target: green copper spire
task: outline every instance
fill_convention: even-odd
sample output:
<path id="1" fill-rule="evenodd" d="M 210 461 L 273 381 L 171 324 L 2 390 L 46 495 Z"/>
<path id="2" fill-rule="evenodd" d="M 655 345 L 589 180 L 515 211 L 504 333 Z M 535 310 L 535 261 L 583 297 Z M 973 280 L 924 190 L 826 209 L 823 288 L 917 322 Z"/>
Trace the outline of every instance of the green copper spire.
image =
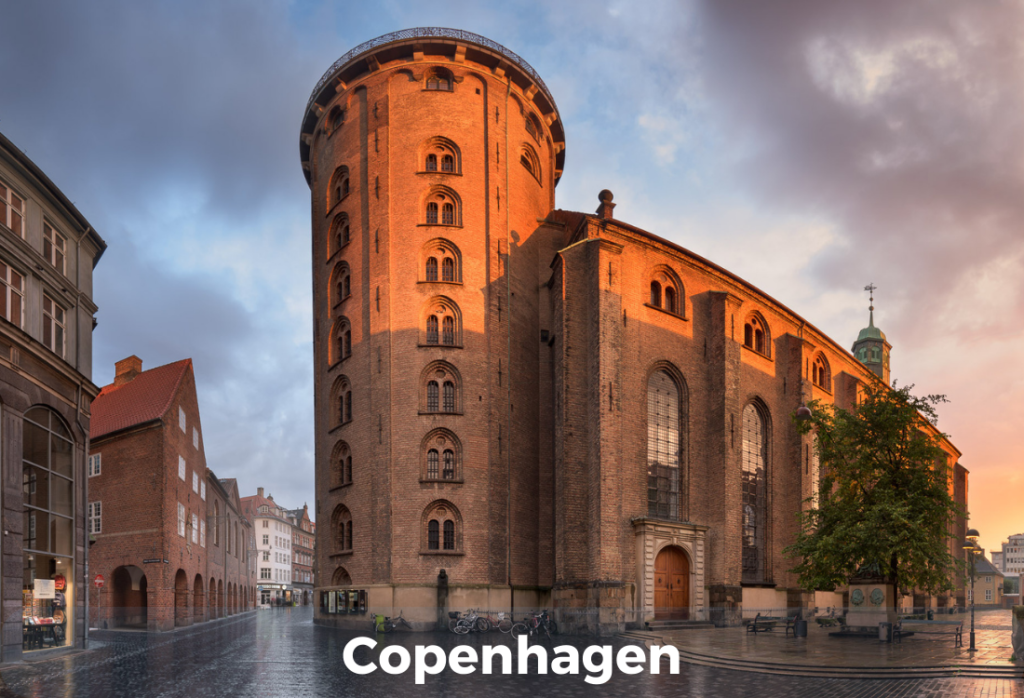
<path id="1" fill-rule="evenodd" d="M 869 292 L 870 296 L 869 317 L 869 325 L 861 330 L 852 348 L 853 355 L 868 367 L 888 384 L 889 378 L 889 352 L 891 347 L 887 341 L 884 333 L 874 325 L 873 316 L 873 291 L 877 288 L 872 282 L 863 289 Z"/>

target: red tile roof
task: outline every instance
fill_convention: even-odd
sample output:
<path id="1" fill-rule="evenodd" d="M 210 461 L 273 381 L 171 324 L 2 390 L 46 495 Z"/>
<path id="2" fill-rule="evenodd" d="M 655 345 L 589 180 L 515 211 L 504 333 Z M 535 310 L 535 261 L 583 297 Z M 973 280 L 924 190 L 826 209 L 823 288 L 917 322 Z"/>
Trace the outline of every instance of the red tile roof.
<path id="1" fill-rule="evenodd" d="M 181 380 L 192 365 L 191 358 L 141 372 L 130 382 L 117 387 L 113 383 L 104 387 L 92 404 L 91 413 L 90 438 L 94 440 L 110 433 L 148 422 L 163 416 L 171 406 Z"/>

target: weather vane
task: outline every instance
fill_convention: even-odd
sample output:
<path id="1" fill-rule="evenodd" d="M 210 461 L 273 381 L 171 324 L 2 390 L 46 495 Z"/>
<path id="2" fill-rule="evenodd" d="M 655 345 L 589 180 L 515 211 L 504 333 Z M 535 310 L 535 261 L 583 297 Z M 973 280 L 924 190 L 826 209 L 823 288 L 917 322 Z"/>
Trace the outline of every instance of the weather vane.
<path id="1" fill-rule="evenodd" d="M 870 311 L 873 311 L 873 291 L 877 289 L 873 282 L 865 286 L 864 290 L 869 292 L 869 300 L 871 304 L 869 308 Z"/>

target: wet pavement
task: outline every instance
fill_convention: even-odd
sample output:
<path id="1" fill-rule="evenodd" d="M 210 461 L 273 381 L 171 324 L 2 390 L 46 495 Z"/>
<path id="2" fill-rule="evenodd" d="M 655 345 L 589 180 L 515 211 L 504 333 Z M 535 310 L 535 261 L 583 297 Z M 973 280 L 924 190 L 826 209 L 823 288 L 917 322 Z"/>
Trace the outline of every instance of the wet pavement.
<path id="1" fill-rule="evenodd" d="M 816 698 L 878 696 L 974 697 L 1009 696 L 1024 698 L 1024 681 L 956 678 L 887 680 L 873 679 L 829 679 L 766 675 L 681 663 L 679 675 L 625 674 L 616 669 L 606 684 L 595 686 L 585 682 L 586 668 L 578 676 L 458 674 L 449 669 L 436 676 L 427 676 L 425 685 L 415 685 L 413 671 L 391 676 L 379 671 L 357 676 L 346 669 L 341 656 L 346 643 L 357 635 L 314 626 L 310 608 L 268 610 L 164 634 L 100 631 L 92 633 L 91 650 L 74 655 L 5 668 L 0 695 L 39 698 L 132 698 L 211 697 L 396 696 L 481 695 L 494 692 L 506 696 L 580 696 L 812 696 Z M 380 637 L 383 646 L 402 645 L 412 651 L 413 645 L 435 644 L 447 651 L 459 645 L 513 645 L 510 637 L 496 633 L 464 636 L 405 633 Z M 558 638 L 555 644 L 570 643 L 582 649 L 591 643 L 612 644 L 616 651 L 626 643 L 606 639 Z M 355 656 L 361 662 L 380 660 L 367 650 L 359 650 Z"/>

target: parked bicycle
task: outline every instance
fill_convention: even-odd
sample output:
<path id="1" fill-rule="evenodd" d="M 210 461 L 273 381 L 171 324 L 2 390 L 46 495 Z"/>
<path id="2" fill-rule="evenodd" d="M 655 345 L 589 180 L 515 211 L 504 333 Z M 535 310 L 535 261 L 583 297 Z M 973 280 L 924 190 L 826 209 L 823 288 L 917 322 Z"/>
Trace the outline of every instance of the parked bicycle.
<path id="1" fill-rule="evenodd" d="M 509 615 L 503 612 L 499 612 L 496 618 L 488 613 L 480 617 L 487 621 L 489 626 L 488 629 L 496 628 L 503 633 L 509 633 L 513 626 L 513 622 L 509 616 Z"/>
<path id="2" fill-rule="evenodd" d="M 455 622 L 454 632 L 457 634 L 466 634 L 470 632 L 486 632 L 490 630 L 490 623 L 486 617 L 480 616 L 476 610 L 470 609 L 465 617 L 460 618 Z"/>
<path id="3" fill-rule="evenodd" d="M 556 621 L 549 614 L 546 610 L 539 613 L 535 613 L 521 621 L 514 624 L 511 629 L 512 638 L 517 639 L 521 635 L 533 636 L 533 635 L 549 637 L 558 633 Z"/>
<path id="4" fill-rule="evenodd" d="M 393 631 L 400 625 L 411 630 L 411 625 L 406 621 L 402 615 L 402 610 L 399 615 L 393 618 L 379 615 L 375 615 L 375 629 L 377 633 L 389 633 Z"/>

